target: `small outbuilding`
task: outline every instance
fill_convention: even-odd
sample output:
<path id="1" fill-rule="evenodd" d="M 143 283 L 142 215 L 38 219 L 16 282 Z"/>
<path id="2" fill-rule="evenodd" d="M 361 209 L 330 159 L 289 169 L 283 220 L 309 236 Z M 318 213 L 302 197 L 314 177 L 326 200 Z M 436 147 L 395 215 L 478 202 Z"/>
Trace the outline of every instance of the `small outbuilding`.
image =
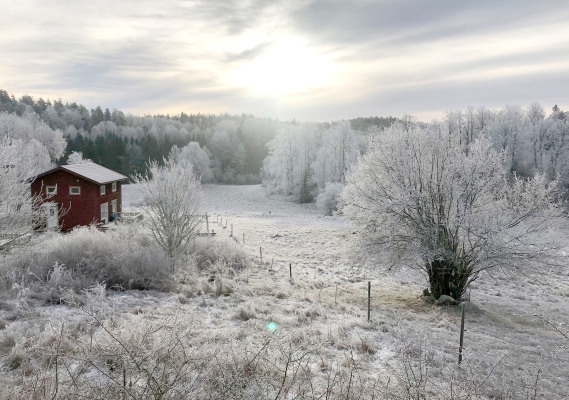
<path id="1" fill-rule="evenodd" d="M 65 232 L 70 230 L 77 226 L 85 226 L 93 224 L 105 224 L 117 217 L 122 212 L 121 203 L 121 183 L 129 179 L 123 175 L 95 163 L 82 163 L 84 164 L 62 165 L 37 175 L 31 183 L 31 195 L 41 199 L 41 204 L 45 211 L 45 226 L 49 229 L 58 229 Z"/>

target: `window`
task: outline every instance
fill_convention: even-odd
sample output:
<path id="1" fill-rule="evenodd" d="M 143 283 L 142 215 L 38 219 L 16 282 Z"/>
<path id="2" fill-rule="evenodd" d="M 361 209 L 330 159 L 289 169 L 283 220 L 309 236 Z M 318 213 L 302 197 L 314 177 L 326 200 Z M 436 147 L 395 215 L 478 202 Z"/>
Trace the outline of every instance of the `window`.
<path id="1" fill-rule="evenodd" d="M 115 199 L 111 201 L 111 205 L 112 211 L 113 214 L 117 213 L 117 200 Z"/>
<path id="2" fill-rule="evenodd" d="M 112 192 L 115 192 L 117 189 L 117 182 L 113 182 L 112 185 Z"/>
<path id="3" fill-rule="evenodd" d="M 46 187 L 46 193 L 49 195 L 53 195 L 57 194 L 57 185 L 49 185 L 47 186 Z"/>
<path id="4" fill-rule="evenodd" d="M 106 224 L 107 222 L 108 224 L 108 203 L 104 203 L 100 205 L 101 211 L 101 221 Z"/>
<path id="5" fill-rule="evenodd" d="M 100 188 L 100 195 L 105 195 L 106 191 L 106 189 L 105 185 L 101 185 Z"/>
<path id="6" fill-rule="evenodd" d="M 81 191 L 79 186 L 70 186 L 69 189 L 69 194 L 72 195 L 80 195 Z"/>

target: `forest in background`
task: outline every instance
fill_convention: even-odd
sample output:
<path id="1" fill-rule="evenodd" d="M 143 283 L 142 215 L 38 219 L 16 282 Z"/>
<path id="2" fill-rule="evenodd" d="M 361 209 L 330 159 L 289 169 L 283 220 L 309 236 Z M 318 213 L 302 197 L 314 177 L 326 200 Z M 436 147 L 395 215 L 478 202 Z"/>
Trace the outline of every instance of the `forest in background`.
<path id="1" fill-rule="evenodd" d="M 219 183 L 246 184 L 261 182 L 260 172 L 268 151 L 267 144 L 281 132 L 298 125 L 296 121 L 284 122 L 268 118 L 258 118 L 251 115 L 212 115 L 194 114 L 139 116 L 126 114 L 119 110 L 99 107 L 90 110 L 81 104 L 64 102 L 60 99 L 54 100 L 35 99 L 31 96 L 25 95 L 18 99 L 4 90 L 0 90 L 0 114 L 11 114 L 29 120 L 43 121 L 50 129 L 61 132 L 67 144 L 64 154 L 54 161 L 58 164 L 65 164 L 71 152 L 81 152 L 83 157 L 128 176 L 136 172 L 145 172 L 145 164 L 149 161 L 160 161 L 169 156 L 174 145 L 180 150 L 195 141 L 207 156 L 213 176 L 207 180 Z M 390 126 L 396 119 L 392 117 L 384 118 L 372 117 L 355 119 L 351 121 L 355 128 L 364 132 L 371 126 Z M 322 128 L 330 124 L 319 124 Z"/>
<path id="2" fill-rule="evenodd" d="M 482 107 L 448 112 L 443 120 L 426 123 L 405 114 L 402 118 L 386 117 L 373 117 L 322 123 L 304 123 L 243 115 L 211 115 L 193 114 L 136 116 L 99 106 L 90 110 L 81 104 L 38 99 L 25 95 L 18 99 L 0 89 L 0 135 L 26 142 L 26 153 L 36 154 L 34 173 L 55 164 L 65 164 L 71 152 L 81 152 L 83 157 L 130 177 L 137 172 L 145 173 L 146 163 L 152 161 L 162 162 L 169 157 L 180 163 L 190 163 L 203 182 L 234 184 L 263 184 L 268 193 L 285 195 L 290 201 L 309 202 L 316 200 L 324 213 L 333 212 L 338 194 L 343 190 L 346 177 L 361 156 L 366 152 L 370 137 L 382 134 L 385 128 L 397 123 L 404 131 L 416 126 L 434 126 L 440 131 L 459 137 L 464 148 L 481 135 L 486 135 L 503 154 L 505 168 L 523 178 L 543 173 L 549 180 L 559 179 L 563 191 L 569 186 L 569 114 L 554 106 L 549 114 L 541 105 L 535 103 L 525 108 L 515 105 L 508 105 L 498 111 Z M 29 138 L 35 138 L 40 143 L 30 147 Z"/>

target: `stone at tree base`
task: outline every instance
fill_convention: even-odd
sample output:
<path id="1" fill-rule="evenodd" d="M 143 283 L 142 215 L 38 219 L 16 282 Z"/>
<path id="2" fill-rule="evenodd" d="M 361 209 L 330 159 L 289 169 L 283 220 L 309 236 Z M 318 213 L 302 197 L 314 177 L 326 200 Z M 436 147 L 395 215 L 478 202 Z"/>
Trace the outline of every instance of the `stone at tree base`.
<path id="1" fill-rule="evenodd" d="M 447 295 L 442 295 L 436 300 L 435 304 L 440 305 L 456 305 L 460 303 L 460 302 L 456 300 L 452 297 Z"/>

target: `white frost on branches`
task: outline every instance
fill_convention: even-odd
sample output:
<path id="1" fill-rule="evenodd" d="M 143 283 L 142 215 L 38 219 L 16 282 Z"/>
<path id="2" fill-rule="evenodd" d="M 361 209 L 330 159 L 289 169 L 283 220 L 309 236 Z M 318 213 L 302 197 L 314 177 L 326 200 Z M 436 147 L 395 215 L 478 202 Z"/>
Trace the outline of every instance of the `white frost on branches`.
<path id="1" fill-rule="evenodd" d="M 482 136 L 472 142 L 465 152 L 458 136 L 450 134 L 439 126 L 431 125 L 425 128 L 413 127 L 407 131 L 401 126 L 392 127 L 373 140 L 368 151 L 349 177 L 342 199 L 343 211 L 360 226 L 359 245 L 364 252 L 378 256 L 390 265 L 404 261 L 425 270 L 435 260 L 443 260 L 468 273 L 467 285 L 484 269 L 496 267 L 522 267 L 527 261 L 550 262 L 557 253 L 556 228 L 561 222 L 562 208 L 557 199 L 556 182 L 549 183 L 545 176 L 539 175 L 529 179 L 511 177 L 504 168 L 505 159 L 512 155 L 494 150 L 491 141 Z"/>
<path id="2" fill-rule="evenodd" d="M 67 159 L 67 163 L 68 165 L 79 164 L 92 163 L 92 160 L 83 158 L 83 156 L 82 152 L 78 152 L 75 151 L 71 152 Z"/>
<path id="3" fill-rule="evenodd" d="M 67 144 L 61 131 L 52 129 L 34 113 L 26 113 L 21 117 L 15 114 L 0 113 L 0 137 L 7 137 L 25 142 L 35 140 L 45 147 L 51 160 L 55 161 L 64 155 Z"/>
<path id="4" fill-rule="evenodd" d="M 213 182 L 214 178 L 214 174 L 211 166 L 212 162 L 210 156 L 206 150 L 201 148 L 198 142 L 190 142 L 189 144 L 179 149 L 176 145 L 172 146 L 170 153 L 169 158 L 173 159 L 176 163 L 184 166 L 193 168 L 194 173 L 202 183 Z"/>
<path id="5" fill-rule="evenodd" d="M 66 143 L 61 132 L 53 130 L 48 126 L 33 113 L 26 113 L 21 117 L 14 114 L 0 113 L 0 233 L 11 232 L 19 232 L 30 229 L 41 215 L 42 210 L 34 205 L 39 204 L 39 199 L 31 197 L 30 181 L 35 175 L 48 169 L 52 166 L 52 162 L 59 158 L 64 154 Z"/>
<path id="6" fill-rule="evenodd" d="M 343 121 L 326 128 L 313 124 L 290 124 L 283 129 L 279 133 L 269 144 L 269 154 L 264 161 L 262 170 L 263 182 L 269 193 L 280 193 L 298 198 L 306 188 L 302 186 L 317 187 L 320 191 L 324 191 L 328 183 L 344 183 L 346 175 L 359 158 L 360 150 L 357 134 L 351 127 L 349 122 Z"/>
<path id="7" fill-rule="evenodd" d="M 36 206 L 40 199 L 32 197 L 29 180 L 35 175 L 50 165 L 49 157 L 44 147 L 36 139 L 25 142 L 21 140 L 15 140 L 5 137 L 0 139 L 0 233 L 19 232 L 30 229 L 41 212 Z"/>
<path id="8" fill-rule="evenodd" d="M 201 220 L 200 209 L 201 189 L 199 180 L 194 175 L 192 168 L 177 164 L 173 160 L 167 159 L 162 166 L 156 162 L 151 162 L 147 165 L 149 174 L 145 176 L 138 174 L 133 177 L 134 182 L 138 185 L 144 198 L 144 208 L 146 220 L 154 238 L 170 258 L 173 266 L 178 256 L 186 249 L 188 244 L 195 236 Z"/>

